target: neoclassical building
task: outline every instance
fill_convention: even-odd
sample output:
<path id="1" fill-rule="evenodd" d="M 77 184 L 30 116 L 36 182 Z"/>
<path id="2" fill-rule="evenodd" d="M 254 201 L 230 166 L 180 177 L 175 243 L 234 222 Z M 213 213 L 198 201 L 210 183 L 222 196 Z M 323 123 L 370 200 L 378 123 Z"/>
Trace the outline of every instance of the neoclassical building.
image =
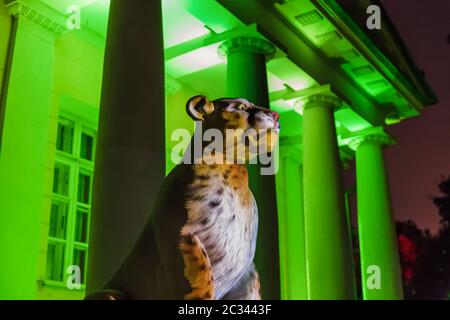
<path id="1" fill-rule="evenodd" d="M 435 103 L 435 97 L 380 4 L 370 0 L 161 0 L 1 0 L 0 8 L 0 232 L 2 259 L 0 266 L 0 299 L 78 299 L 105 284 L 127 255 L 149 217 L 158 188 L 165 175 L 175 166 L 170 157 L 174 142 L 170 134 L 179 127 L 193 131 L 193 123 L 185 113 L 185 102 L 193 95 L 202 94 L 211 98 L 242 97 L 279 112 L 281 125 L 279 172 L 274 176 L 261 176 L 251 169 L 250 183 L 258 204 L 260 219 L 256 263 L 260 273 L 263 299 L 355 299 L 356 293 L 355 268 L 361 272 L 360 284 L 364 299 L 402 299 L 402 287 L 394 224 L 382 148 L 395 143 L 385 127 L 419 115 L 424 108 Z M 343 165 L 352 159 L 356 161 L 357 212 L 350 212 L 342 180 Z M 356 215 L 359 240 L 360 265 L 355 265 L 350 233 L 350 215 Z M 66 285 L 74 266 L 81 269 L 81 285 L 73 287 Z M 382 29 L 372 28 L 377 21 Z"/>

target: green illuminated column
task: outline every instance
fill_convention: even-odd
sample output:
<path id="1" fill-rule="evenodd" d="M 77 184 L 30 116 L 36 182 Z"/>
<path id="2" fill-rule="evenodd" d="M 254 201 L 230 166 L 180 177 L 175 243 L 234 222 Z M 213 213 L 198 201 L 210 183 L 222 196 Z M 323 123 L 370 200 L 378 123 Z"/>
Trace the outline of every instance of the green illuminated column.
<path id="1" fill-rule="evenodd" d="M 351 141 L 350 146 L 356 150 L 357 197 L 359 240 L 360 249 L 363 298 L 368 300 L 375 299 L 403 299 L 402 289 L 401 272 L 397 244 L 394 219 L 392 213 L 382 147 L 385 145 L 393 143 L 392 139 L 380 129 L 379 132 L 363 135 Z"/>
<path id="2" fill-rule="evenodd" d="M 149 219 L 152 207 L 165 173 L 164 82 L 164 61 L 161 5 L 161 1 L 136 0 L 132 1 L 112 0 L 110 6 L 109 22 L 105 54 L 103 81 L 94 182 L 90 246 L 87 285 L 88 294 L 104 286 L 123 261 Z"/>
<path id="3" fill-rule="evenodd" d="M 48 221 L 45 221 L 50 212 L 50 202 L 53 173 L 53 160 L 56 141 L 57 116 L 52 105 L 53 74 L 55 41 L 56 36 L 63 32 L 64 27 L 54 21 L 52 16 L 43 11 L 32 9 L 23 2 L 13 1 L 8 3 L 8 8 L 14 17 L 13 50 L 9 76 L 3 84 L 6 95 L 5 115 L 0 150 L 0 241 L 1 245 L 0 282 L 0 299 L 36 299 L 38 287 L 36 281 L 45 279 L 45 258 L 47 249 Z"/>
<path id="4" fill-rule="evenodd" d="M 281 291 L 281 298 L 287 300 L 303 300 L 307 299 L 306 267 L 305 250 L 304 218 L 303 205 L 303 170 L 301 162 L 301 154 L 297 151 L 293 145 L 283 145 L 283 140 L 280 141 L 280 150 L 281 162 L 279 172 L 276 177 L 277 181 L 277 188 L 279 236 Z"/>
<path id="5" fill-rule="evenodd" d="M 332 95 L 320 94 L 305 98 L 303 108 L 303 158 L 304 180 L 304 205 L 308 295 L 308 299 L 354 299 L 354 277 L 349 230 L 346 217 L 341 171 L 341 163 L 339 157 L 334 116 L 334 110 L 341 105 L 341 101 Z"/>
<path id="6" fill-rule="evenodd" d="M 238 97 L 245 98 L 259 106 L 269 108 L 266 62 L 275 52 L 275 48 L 268 42 L 262 39 L 250 37 L 238 37 L 223 43 L 219 49 L 219 53 L 227 57 L 227 96 L 232 97 Z M 259 212 L 259 224 L 258 239 L 255 260 L 261 280 L 262 299 L 280 299 L 280 287 L 278 244 L 278 231 L 275 180 L 274 175 L 260 175 L 259 165 L 248 165 L 250 187 L 255 197 Z"/>

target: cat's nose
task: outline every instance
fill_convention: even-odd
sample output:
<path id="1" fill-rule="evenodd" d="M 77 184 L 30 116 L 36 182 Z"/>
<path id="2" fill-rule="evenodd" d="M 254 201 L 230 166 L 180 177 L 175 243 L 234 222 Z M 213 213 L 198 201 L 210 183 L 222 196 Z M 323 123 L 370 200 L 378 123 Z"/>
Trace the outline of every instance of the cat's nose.
<path id="1" fill-rule="evenodd" d="M 271 115 L 271 117 L 276 121 L 278 121 L 279 117 L 280 117 L 278 113 L 277 112 L 273 112 L 272 110 Z"/>
<path id="2" fill-rule="evenodd" d="M 277 112 L 272 112 L 274 111 L 270 112 L 270 116 L 272 117 L 274 124 L 274 128 L 279 130 L 280 129 L 280 125 L 279 120 L 278 122 L 280 116 L 279 115 Z"/>

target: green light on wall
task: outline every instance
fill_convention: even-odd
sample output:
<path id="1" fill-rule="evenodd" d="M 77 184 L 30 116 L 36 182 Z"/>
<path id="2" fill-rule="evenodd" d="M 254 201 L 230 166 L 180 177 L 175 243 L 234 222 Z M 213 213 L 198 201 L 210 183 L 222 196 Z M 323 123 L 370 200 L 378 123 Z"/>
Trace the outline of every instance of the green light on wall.
<path id="1" fill-rule="evenodd" d="M 191 74 L 198 71 L 212 67 L 219 64 L 223 63 L 223 60 L 219 56 L 217 52 L 218 44 L 208 46 L 199 48 L 177 57 L 170 60 L 166 61 L 166 72 L 172 76 L 178 78 L 188 74 Z"/>
<path id="2" fill-rule="evenodd" d="M 193 16 L 190 12 L 185 9 L 184 5 L 185 1 L 175 0 L 162 0 L 163 18 L 163 27 L 164 31 L 163 35 L 164 41 L 164 47 L 168 48 L 208 34 L 210 32 L 202 21 Z"/>

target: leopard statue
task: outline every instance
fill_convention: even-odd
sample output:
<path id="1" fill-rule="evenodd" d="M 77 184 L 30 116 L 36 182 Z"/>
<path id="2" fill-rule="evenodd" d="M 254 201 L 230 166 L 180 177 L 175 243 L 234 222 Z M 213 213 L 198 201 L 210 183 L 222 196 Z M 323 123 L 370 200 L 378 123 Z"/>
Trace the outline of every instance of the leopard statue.
<path id="1" fill-rule="evenodd" d="M 258 223 L 258 212 L 255 200 L 249 187 L 246 163 L 263 152 L 270 154 L 278 140 L 279 130 L 278 114 L 241 98 L 223 98 L 212 101 L 201 95 L 190 98 L 186 105 L 186 111 L 197 124 L 196 133 L 203 134 L 212 129 L 221 134 L 225 146 L 222 150 L 208 149 L 209 143 L 201 141 L 200 154 L 194 153 L 194 137 L 184 155 L 183 162 L 176 166 L 164 180 L 149 221 L 129 255 L 116 273 L 103 289 L 89 295 L 86 299 L 225 299 L 260 300 L 260 280 L 253 261 L 256 247 Z"/>

